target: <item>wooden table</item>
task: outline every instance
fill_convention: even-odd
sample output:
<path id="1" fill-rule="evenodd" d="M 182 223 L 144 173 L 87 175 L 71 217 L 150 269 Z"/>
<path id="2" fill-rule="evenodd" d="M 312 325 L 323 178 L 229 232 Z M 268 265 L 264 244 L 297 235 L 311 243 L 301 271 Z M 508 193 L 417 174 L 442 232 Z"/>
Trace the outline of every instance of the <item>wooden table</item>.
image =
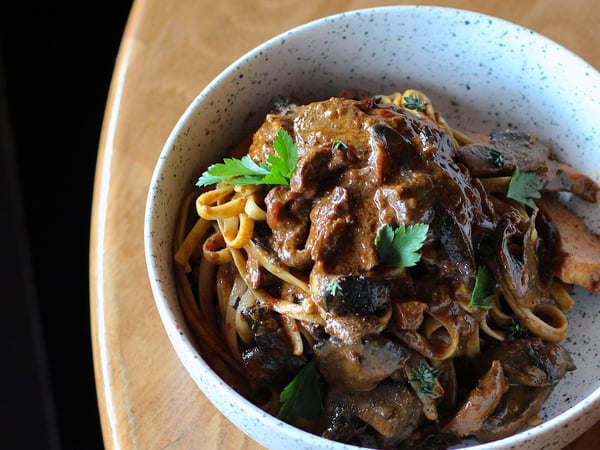
<path id="1" fill-rule="evenodd" d="M 306 1 L 284 0 L 138 0 L 133 4 L 116 63 L 99 148 L 94 192 L 90 252 L 91 312 L 92 339 L 98 400 L 105 447 L 109 449 L 257 449 L 262 448 L 227 421 L 204 397 L 180 363 L 163 329 L 155 307 L 146 271 L 143 244 L 143 219 L 146 196 L 155 162 L 171 129 L 186 107 L 207 83 L 229 64 L 258 44 L 290 28 L 323 16 L 359 8 L 397 4 L 427 4 L 469 9 L 506 19 L 537 31 L 575 52 L 595 67 L 600 68 L 599 6 L 595 0 L 454 0 L 425 2 L 348 0 Z M 582 450 L 596 447 L 600 434 L 600 422 L 567 448 Z"/>

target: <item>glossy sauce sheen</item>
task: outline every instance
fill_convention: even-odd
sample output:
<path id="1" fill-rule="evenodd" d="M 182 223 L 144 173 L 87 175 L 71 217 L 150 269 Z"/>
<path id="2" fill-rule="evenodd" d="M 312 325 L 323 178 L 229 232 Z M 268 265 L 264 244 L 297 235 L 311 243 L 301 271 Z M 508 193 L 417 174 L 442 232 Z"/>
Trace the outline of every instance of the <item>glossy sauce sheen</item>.
<path id="1" fill-rule="evenodd" d="M 468 244 L 448 253 L 454 258 L 461 276 L 473 277 L 475 249 L 469 244 L 494 225 L 485 213 L 489 208 L 485 195 L 468 173 L 453 160 L 454 147 L 448 134 L 434 123 L 416 120 L 414 116 L 389 104 L 382 107 L 371 100 L 332 99 L 294 108 L 284 114 L 271 114 L 256 135 L 249 154 L 256 160 L 264 160 L 273 152 L 272 141 L 280 127 L 286 128 L 298 145 L 298 167 L 291 181 L 291 192 L 275 189 L 267 197 L 268 222 L 275 235 L 274 244 L 280 258 L 289 265 L 301 267 L 313 263 L 323 266 L 323 270 L 333 274 L 356 274 L 371 270 L 378 264 L 374 242 L 377 230 L 384 224 L 431 223 L 437 206 L 443 209 L 449 232 L 460 238 L 451 240 Z M 308 213 L 314 225 L 307 231 Z"/>

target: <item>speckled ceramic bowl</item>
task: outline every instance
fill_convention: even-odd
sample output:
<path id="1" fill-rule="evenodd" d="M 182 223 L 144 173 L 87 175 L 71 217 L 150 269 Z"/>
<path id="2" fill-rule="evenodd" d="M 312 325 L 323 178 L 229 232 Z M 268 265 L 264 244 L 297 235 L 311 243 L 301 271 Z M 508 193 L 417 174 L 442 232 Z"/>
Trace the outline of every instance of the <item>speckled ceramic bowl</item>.
<path id="1" fill-rule="evenodd" d="M 149 276 L 158 311 L 175 350 L 192 378 L 221 412 L 255 440 L 270 449 L 334 449 L 353 448 L 308 434 L 261 412 L 220 380 L 194 348 L 176 297 L 172 273 L 171 244 L 177 209 L 185 192 L 189 190 L 207 164 L 221 160 L 227 148 L 256 126 L 268 109 L 272 96 L 292 94 L 304 101 L 324 99 L 348 87 L 364 88 L 373 93 L 390 93 L 412 87 L 426 92 L 451 125 L 461 130 L 486 132 L 495 127 L 512 127 L 537 133 L 543 141 L 552 143 L 560 158 L 600 181 L 600 73 L 563 47 L 529 30 L 496 18 L 465 11 L 434 7 L 399 6 L 359 10 L 317 20 L 277 36 L 237 60 L 204 88 L 176 123 L 156 165 L 148 197 L 145 222 L 145 242 Z M 543 424 L 514 436 L 485 445 L 485 449 L 558 449 L 569 443 L 600 418 L 600 325 L 600 299 L 582 290 L 575 291 L 576 307 L 568 313 L 570 330 L 565 345 L 573 354 L 577 368 L 563 379 L 542 410 Z M 600 233 L 600 208 L 572 200 L 571 204 L 593 230 Z M 463 446 L 483 447 L 467 440 Z"/>

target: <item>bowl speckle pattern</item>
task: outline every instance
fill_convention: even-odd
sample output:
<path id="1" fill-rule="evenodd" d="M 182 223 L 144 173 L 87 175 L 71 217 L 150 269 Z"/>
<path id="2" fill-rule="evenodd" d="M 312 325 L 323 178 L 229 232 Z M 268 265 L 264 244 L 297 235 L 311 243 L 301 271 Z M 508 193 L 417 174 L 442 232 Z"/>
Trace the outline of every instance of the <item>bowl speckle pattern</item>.
<path id="1" fill-rule="evenodd" d="M 424 91 L 451 125 L 461 130 L 485 132 L 497 127 L 538 133 L 541 140 L 552 144 L 557 157 L 600 181 L 600 76 L 599 72 L 563 47 L 530 30 L 499 19 L 467 11 L 439 7 L 397 6 L 354 11 L 316 20 L 275 37 L 233 63 L 198 95 L 174 126 L 157 163 L 148 195 L 145 222 L 145 244 L 150 281 L 160 317 L 176 352 L 193 379 L 218 409 L 250 436 L 267 448 L 328 449 L 335 450 L 357 448 L 328 441 L 290 426 L 257 409 L 220 380 L 194 348 L 177 301 L 172 275 L 172 238 L 177 211 L 184 194 L 189 191 L 206 165 L 221 159 L 227 149 L 260 123 L 274 96 L 293 95 L 304 102 L 328 98 L 346 88 L 360 88 L 383 94 L 414 88 Z M 485 445 L 485 449 L 560 449 L 600 419 L 600 325 L 600 298 L 578 288 L 575 292 L 576 307 L 568 312 L 569 334 L 564 345 L 572 352 L 577 369 L 562 380 L 542 410 L 544 423 L 518 435 Z M 600 205 L 591 205 L 565 195 L 564 199 L 596 233 L 600 233 Z M 462 445 L 483 450 L 476 442 L 467 441 Z"/>

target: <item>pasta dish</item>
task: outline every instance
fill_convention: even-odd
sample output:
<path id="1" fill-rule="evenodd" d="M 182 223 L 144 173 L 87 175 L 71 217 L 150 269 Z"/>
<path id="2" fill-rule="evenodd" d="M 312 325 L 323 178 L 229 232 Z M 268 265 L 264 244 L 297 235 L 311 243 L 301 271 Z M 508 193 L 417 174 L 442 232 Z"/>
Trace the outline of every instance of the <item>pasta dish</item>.
<path id="1" fill-rule="evenodd" d="M 597 202 L 599 187 L 591 178 L 552 158 L 551 148 L 534 135 L 512 130 L 492 130 L 486 135 L 469 134 L 451 127 L 424 92 L 413 90 L 378 96 L 351 90 L 326 100 L 303 104 L 288 98 L 277 98 L 258 130 L 219 163 L 209 166 L 199 179 L 197 188 L 184 199 L 174 242 L 175 273 L 180 304 L 200 352 L 219 375 L 253 403 L 286 422 L 327 439 L 373 448 L 445 448 L 469 437 L 484 443 L 506 437 L 541 422 L 540 409 L 558 382 L 576 365 L 563 343 L 568 331 L 567 311 L 573 306 L 572 288 L 575 284 L 600 295 L 600 243 L 578 218 L 557 199 L 563 191 L 589 202 Z"/>

